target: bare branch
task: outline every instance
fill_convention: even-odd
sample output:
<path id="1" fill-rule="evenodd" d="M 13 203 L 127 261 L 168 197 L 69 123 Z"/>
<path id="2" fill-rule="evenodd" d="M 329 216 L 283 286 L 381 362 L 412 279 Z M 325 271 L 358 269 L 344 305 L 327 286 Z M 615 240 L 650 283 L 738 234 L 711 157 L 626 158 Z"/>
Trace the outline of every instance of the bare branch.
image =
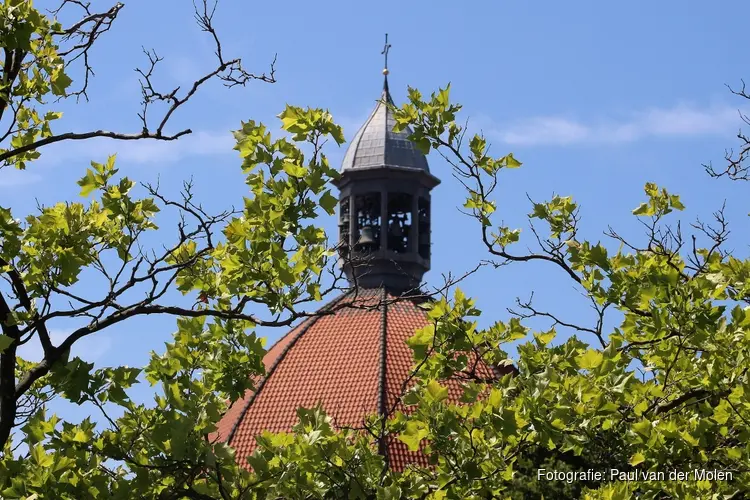
<path id="1" fill-rule="evenodd" d="M 750 167 L 747 163 L 747 160 L 750 155 L 750 138 L 740 130 L 737 134 L 740 144 L 737 153 L 730 149 L 725 151 L 725 157 L 726 165 L 720 170 L 714 169 L 711 163 L 705 164 L 703 166 L 705 170 L 713 178 L 727 177 L 732 180 L 750 181 Z M 745 81 L 741 79 L 742 85 L 738 91 L 726 84 L 731 93 L 744 99 L 750 100 L 750 94 L 746 89 Z M 743 122 L 750 125 L 750 119 L 738 109 L 738 115 Z"/>
<path id="2" fill-rule="evenodd" d="M 87 90 L 89 83 L 89 77 L 95 75 L 89 61 L 89 52 L 96 41 L 102 34 L 110 30 L 112 25 L 124 4 L 118 2 L 105 12 L 92 13 L 90 9 L 90 3 L 84 3 L 79 0 L 63 0 L 60 6 L 51 13 L 58 15 L 66 5 L 74 5 L 80 7 L 84 12 L 83 17 L 68 28 L 63 29 L 58 35 L 60 35 L 62 45 L 72 40 L 75 41 L 58 52 L 60 56 L 66 59 L 64 66 L 68 67 L 79 59 L 83 61 L 83 76 L 84 80 L 79 90 L 68 93 L 66 97 L 75 96 L 77 101 L 83 96 L 88 102 Z"/>
<path id="3" fill-rule="evenodd" d="M 249 73 L 243 69 L 241 59 L 224 60 L 221 43 L 212 22 L 216 7 L 216 1 L 209 10 L 207 0 L 202 0 L 202 10 L 194 2 L 195 18 L 201 30 L 209 34 L 215 42 L 215 54 L 219 62 L 214 70 L 197 79 L 183 95 L 179 96 L 180 86 L 168 92 L 157 91 L 154 86 L 153 79 L 153 71 L 162 59 L 155 52 L 144 49 L 149 61 L 148 70 L 136 69 L 141 77 L 140 81 L 142 96 L 142 111 L 138 114 L 143 124 L 143 132 L 148 134 L 149 126 L 146 117 L 151 104 L 155 102 L 164 102 L 169 104 L 168 108 L 159 121 L 153 134 L 158 137 L 163 136 L 163 130 L 176 110 L 192 98 L 201 86 L 213 78 L 223 81 L 226 87 L 245 86 L 250 80 L 258 80 L 268 83 L 275 83 L 275 70 L 276 56 L 272 61 L 269 74 L 263 73 L 259 75 Z"/>
<path id="4" fill-rule="evenodd" d="M 599 316 L 597 324 L 597 328 L 586 327 L 561 320 L 556 316 L 550 313 L 537 310 L 532 305 L 534 293 L 532 292 L 528 300 L 523 303 L 518 297 L 516 300 L 518 307 L 527 312 L 520 312 L 511 308 L 507 309 L 509 313 L 520 318 L 525 319 L 536 317 L 541 317 L 553 320 L 552 327 L 559 325 L 568 328 L 581 332 L 593 334 L 600 342 L 602 348 L 606 348 L 607 344 L 602 335 L 601 328 L 605 306 L 601 309 L 597 308 Z"/>
<path id="5" fill-rule="evenodd" d="M 195 4 L 195 17 L 201 30 L 210 34 L 216 46 L 217 63 L 215 68 L 194 81 L 187 91 L 180 95 L 180 87 L 168 92 L 155 91 L 153 80 L 155 67 L 162 59 L 153 51 L 144 50 L 149 60 L 148 70 L 135 69 L 141 76 L 142 110 L 138 115 L 143 123 L 141 133 L 129 133 L 101 130 L 55 134 L 4 152 L 0 154 L 0 162 L 7 164 L 13 158 L 51 144 L 71 140 L 84 140 L 100 137 L 126 141 L 147 139 L 166 141 L 172 141 L 193 132 L 189 127 L 174 133 L 165 132 L 166 127 L 176 111 L 190 100 L 206 82 L 216 78 L 224 82 L 227 87 L 242 86 L 253 80 L 275 83 L 275 55 L 269 73 L 255 74 L 245 71 L 239 58 L 228 60 L 224 58 L 220 41 L 212 22 L 217 3 L 209 9 L 207 1 L 203 0 L 201 9 Z M 79 59 L 83 61 L 84 80 L 81 88 L 63 97 L 74 96 L 88 98 L 86 93 L 93 70 L 89 62 L 89 52 L 99 36 L 109 30 L 124 4 L 118 3 L 105 12 L 95 13 L 90 10 L 90 4 L 79 0 L 63 0 L 62 5 L 52 13 L 57 15 L 66 5 L 72 5 L 84 10 L 82 19 L 57 33 L 62 42 L 75 40 L 72 45 L 60 51 L 60 55 L 66 59 L 66 66 Z M 5 49 L 2 85 L 9 91 L 17 77 L 26 53 Z M 169 103 L 167 108 L 151 128 L 146 118 L 149 105 L 158 101 Z M 10 95 L 0 94 L 0 120 L 10 103 Z M 14 116 L 5 137 L 12 131 L 16 121 Z"/>

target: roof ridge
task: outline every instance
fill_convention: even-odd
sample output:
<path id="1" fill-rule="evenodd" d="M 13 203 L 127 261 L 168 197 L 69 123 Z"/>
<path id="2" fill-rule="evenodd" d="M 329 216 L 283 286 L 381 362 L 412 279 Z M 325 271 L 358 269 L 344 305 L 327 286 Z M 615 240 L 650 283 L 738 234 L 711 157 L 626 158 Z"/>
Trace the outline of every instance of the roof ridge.
<path id="1" fill-rule="evenodd" d="M 387 77 L 386 75 L 385 85 L 381 99 L 381 102 L 378 103 L 378 107 L 383 106 L 385 107 L 384 112 L 384 129 L 385 129 L 383 137 L 384 137 L 383 144 L 383 163 L 384 165 L 388 163 L 388 144 L 387 144 L 389 136 L 388 117 L 389 110 L 388 105 L 388 101 L 391 100 L 389 91 L 387 83 Z"/>
<path id="2" fill-rule="evenodd" d="M 317 314 L 300 324 L 301 329 L 284 348 L 260 382 L 255 390 L 245 404 L 234 423 L 226 441 L 227 444 L 231 446 L 232 441 L 240 424 L 244 418 L 248 410 L 259 394 L 267 381 L 275 371 L 291 349 L 297 342 L 318 320 L 323 314 Z M 333 299 L 318 310 L 321 313 L 330 309 L 352 293 L 352 288 L 341 295 Z M 294 328 L 278 340 L 275 345 L 292 333 Z"/>
<path id="3" fill-rule="evenodd" d="M 395 105 L 389 89 L 387 77 L 386 74 L 383 92 L 379 106 L 381 105 L 385 107 L 384 114 L 384 124 L 385 130 L 383 152 L 383 160 L 384 166 L 388 164 L 388 149 L 387 142 L 390 134 L 393 134 L 393 128 L 388 125 L 389 112 L 391 112 L 390 105 Z"/>
<path id="4" fill-rule="evenodd" d="M 381 418 L 385 418 L 387 402 L 386 398 L 387 353 L 388 307 L 388 301 L 387 303 L 388 293 L 386 287 L 382 287 L 381 321 L 380 370 L 378 385 L 379 396 L 378 412 Z M 388 448 L 385 439 L 385 435 L 380 435 L 378 444 L 379 452 L 383 457 L 388 467 Z"/>
<path id="5" fill-rule="evenodd" d="M 353 148 L 354 156 L 352 160 L 352 168 L 355 168 L 356 154 L 359 149 L 360 144 L 365 131 L 368 126 L 372 121 L 377 113 L 380 105 L 378 101 L 378 103 L 369 116 L 365 122 L 358 131 L 349 147 L 350 149 Z M 357 140 L 355 145 L 354 140 Z"/>

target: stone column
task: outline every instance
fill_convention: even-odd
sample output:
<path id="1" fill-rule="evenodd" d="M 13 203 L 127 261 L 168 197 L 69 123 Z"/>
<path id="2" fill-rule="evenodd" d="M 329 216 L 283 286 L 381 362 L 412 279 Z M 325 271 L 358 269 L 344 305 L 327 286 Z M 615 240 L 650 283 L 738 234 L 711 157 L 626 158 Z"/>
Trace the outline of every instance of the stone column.
<path id="1" fill-rule="evenodd" d="M 412 193 L 411 216 L 411 224 L 409 234 L 409 246 L 408 251 L 413 254 L 418 255 L 418 223 L 419 225 L 418 216 L 418 195 Z"/>
<path id="2" fill-rule="evenodd" d="M 388 251 L 388 224 L 389 220 L 388 207 L 388 193 L 386 189 L 381 192 L 381 223 L 380 246 L 380 250 L 384 252 Z"/>
<path id="3" fill-rule="evenodd" d="M 350 219 L 349 224 L 349 242 L 350 252 L 354 251 L 354 246 L 357 242 L 358 238 L 357 231 L 357 217 L 358 213 L 356 207 L 356 197 L 353 195 L 349 195 L 349 215 Z"/>

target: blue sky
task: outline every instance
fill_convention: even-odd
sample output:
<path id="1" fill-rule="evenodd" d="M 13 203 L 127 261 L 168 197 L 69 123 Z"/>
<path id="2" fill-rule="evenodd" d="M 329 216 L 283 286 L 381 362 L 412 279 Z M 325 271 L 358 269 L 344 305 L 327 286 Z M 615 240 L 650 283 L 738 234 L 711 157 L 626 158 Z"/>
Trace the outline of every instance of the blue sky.
<path id="1" fill-rule="evenodd" d="M 473 130 L 484 130 L 498 156 L 512 151 L 525 167 L 507 173 L 498 192 L 499 216 L 512 226 L 527 230 L 528 195 L 537 200 L 549 199 L 553 193 L 573 196 L 581 204 L 582 236 L 597 241 L 609 224 L 638 243 L 643 241 L 639 224 L 629 212 L 643 200 L 642 184 L 653 181 L 680 195 L 689 209 L 682 215 L 684 224 L 708 216 L 727 199 L 727 213 L 734 230 L 731 245 L 739 255 L 746 255 L 747 186 L 708 178 L 700 165 L 711 161 L 721 166 L 725 149 L 736 145 L 735 135 L 741 124 L 736 110 L 746 105 L 724 87 L 748 76 L 741 2 L 594 2 L 444 1 L 355 3 L 349 2 L 254 2 L 222 0 L 214 20 L 228 57 L 241 56 L 248 71 L 263 72 L 277 52 L 277 84 L 252 83 L 246 88 L 225 89 L 217 83 L 206 87 L 176 115 L 170 131 L 191 127 L 195 133 L 175 143 L 101 141 L 52 145 L 26 172 L 0 172 L 0 202 L 20 216 L 33 211 L 37 200 L 44 204 L 77 199 L 77 181 L 91 160 L 102 161 L 115 152 L 122 173 L 142 182 L 157 180 L 172 193 L 191 175 L 196 180 L 196 195 L 207 207 L 218 210 L 239 204 L 246 191 L 230 133 L 242 120 L 257 119 L 277 128 L 276 116 L 287 103 L 328 108 L 350 138 L 374 106 L 381 88 L 383 34 L 388 31 L 392 47 L 389 57 L 391 91 L 397 103 L 404 101 L 407 84 L 428 92 L 452 82 L 452 99 L 463 104 Z M 58 132 L 99 129 L 137 132 L 140 93 L 134 68 L 146 62 L 140 47 L 155 48 L 165 59 L 157 76 L 164 89 L 190 83 L 214 65 L 212 41 L 194 25 L 188 1 L 128 2 L 110 33 L 103 35 L 91 58 L 96 72 L 87 104 L 64 103 L 65 117 L 53 129 Z M 587 322 L 593 316 L 568 279 L 547 264 L 520 264 L 477 274 L 461 285 L 485 313 L 485 320 L 507 318 L 506 308 L 535 289 L 535 305 L 573 321 Z M 442 158 L 430 155 L 431 170 L 444 181 L 433 193 L 433 267 L 427 281 L 439 285 L 441 273 L 462 273 L 487 256 L 479 239 L 478 227 L 456 211 L 464 195 Z M 160 350 L 175 326 L 171 318 L 148 318 L 117 326 L 83 342 L 77 352 L 101 364 L 143 365 L 150 349 Z M 334 164 L 341 161 L 344 150 L 333 147 L 327 153 Z M 59 338 L 76 324 L 52 325 Z M 327 216 L 322 222 L 331 235 L 335 230 L 334 219 Z M 165 223 L 163 241 L 171 241 L 175 231 Z M 284 333 L 272 330 L 269 341 Z"/>

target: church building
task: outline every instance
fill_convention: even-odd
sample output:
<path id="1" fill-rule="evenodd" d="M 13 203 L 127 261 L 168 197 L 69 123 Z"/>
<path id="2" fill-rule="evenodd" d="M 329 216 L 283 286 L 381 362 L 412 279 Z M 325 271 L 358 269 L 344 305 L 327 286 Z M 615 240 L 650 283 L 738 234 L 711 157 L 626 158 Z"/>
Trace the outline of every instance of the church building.
<path id="1" fill-rule="evenodd" d="M 431 217 L 431 192 L 440 182 L 429 170 L 427 159 L 408 138 L 410 130 L 394 132 L 395 121 L 389 106 L 393 104 L 388 85 L 388 72 L 386 68 L 382 94 L 375 108 L 350 143 L 336 185 L 339 190 L 339 233 L 342 264 L 350 285 L 350 289 L 324 307 L 330 309 L 345 300 L 374 307 L 337 307 L 334 313 L 309 317 L 272 345 L 264 359 L 267 374 L 243 398 L 235 403 L 220 422 L 218 435 L 234 448 L 241 463 L 255 449 L 255 437 L 265 430 L 273 432 L 289 431 L 297 421 L 296 410 L 301 406 L 308 408 L 320 403 L 337 426 L 361 428 L 366 415 L 388 413 L 397 403 L 413 367 L 412 352 L 405 341 L 427 324 L 425 310 L 419 305 L 430 299 L 418 290 L 423 276 L 430 268 L 431 249 L 430 236 L 434 222 Z M 410 463 L 426 465 L 426 457 L 420 452 L 412 453 L 393 435 L 378 446 L 390 467 L 400 471 Z M 510 369 L 481 366 L 482 378 L 500 377 Z M 460 382 L 451 379 L 448 383 L 450 397 L 456 400 L 460 394 Z"/>

